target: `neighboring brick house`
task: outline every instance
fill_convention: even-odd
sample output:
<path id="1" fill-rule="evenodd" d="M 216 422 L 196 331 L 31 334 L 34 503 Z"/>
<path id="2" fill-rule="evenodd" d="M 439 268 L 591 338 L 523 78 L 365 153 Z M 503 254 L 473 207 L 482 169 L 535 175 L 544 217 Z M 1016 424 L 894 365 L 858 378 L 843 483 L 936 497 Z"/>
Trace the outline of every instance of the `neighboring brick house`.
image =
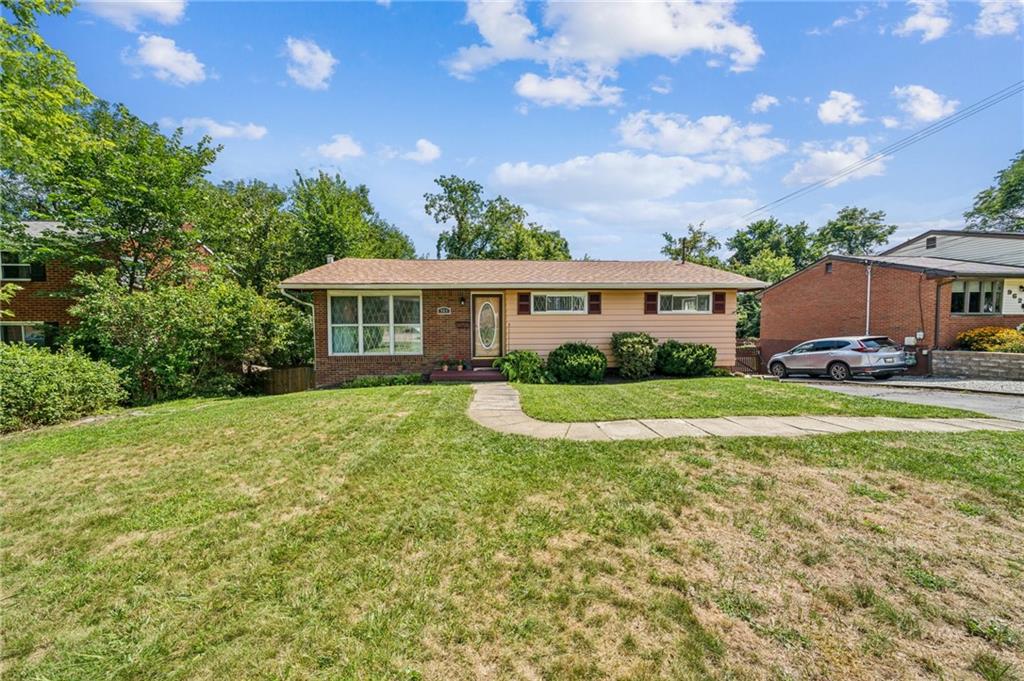
<path id="1" fill-rule="evenodd" d="M 988 325 L 1011 327 L 1024 323 L 1024 234 L 933 230 L 875 256 L 826 256 L 810 266 L 762 291 L 760 350 L 762 361 L 779 351 L 787 350 L 804 341 L 821 337 L 866 334 L 884 335 L 917 350 L 917 373 L 928 373 L 930 349 L 954 348 L 957 335 L 967 329 Z"/>
<path id="2" fill-rule="evenodd" d="M 732 367 L 735 362 L 736 291 L 761 289 L 764 283 L 735 274 L 695 264 L 664 261 L 545 261 L 342 259 L 287 279 L 281 285 L 282 290 L 313 293 L 316 386 L 336 385 L 361 376 L 406 373 L 427 373 L 446 360 L 467 361 L 478 367 L 490 367 L 494 360 L 511 350 L 530 349 L 545 355 L 566 341 L 585 341 L 600 348 L 614 365 L 610 347 L 611 334 L 618 331 L 646 331 L 658 338 L 713 344 L 717 349 L 717 366 Z"/>

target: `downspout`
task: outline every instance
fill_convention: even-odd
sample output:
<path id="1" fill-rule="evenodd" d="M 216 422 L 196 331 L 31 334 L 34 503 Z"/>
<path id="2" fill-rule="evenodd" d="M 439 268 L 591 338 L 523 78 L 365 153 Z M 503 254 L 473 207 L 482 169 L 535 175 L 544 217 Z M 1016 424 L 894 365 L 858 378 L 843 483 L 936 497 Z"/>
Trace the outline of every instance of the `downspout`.
<path id="1" fill-rule="evenodd" d="M 307 302 L 300 299 L 289 293 L 285 288 L 279 288 L 282 295 L 291 300 L 302 305 L 309 307 L 311 314 L 311 319 L 313 330 L 313 340 L 314 370 L 316 366 L 316 332 L 315 307 L 313 303 Z"/>
<path id="2" fill-rule="evenodd" d="M 866 302 L 865 323 L 864 335 L 870 335 L 871 304 L 872 282 L 872 264 L 868 263 L 866 267 L 867 277 Z"/>

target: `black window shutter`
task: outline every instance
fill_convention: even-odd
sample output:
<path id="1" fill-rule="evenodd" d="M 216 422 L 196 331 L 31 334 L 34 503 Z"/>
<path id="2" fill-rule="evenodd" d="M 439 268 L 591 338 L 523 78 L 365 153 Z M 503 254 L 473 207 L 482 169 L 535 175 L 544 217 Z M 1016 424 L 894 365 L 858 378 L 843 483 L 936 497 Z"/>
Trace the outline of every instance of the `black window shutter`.
<path id="1" fill-rule="evenodd" d="M 44 263 L 31 263 L 30 268 L 31 272 L 30 277 L 31 281 L 36 282 L 41 282 L 46 281 L 46 267 Z"/>
<path id="2" fill-rule="evenodd" d="M 531 298 L 530 293 L 526 292 L 527 293 L 519 292 L 517 300 L 517 310 L 519 315 L 531 315 Z"/>
<path id="3" fill-rule="evenodd" d="M 726 310 L 726 297 L 725 292 L 719 292 L 713 292 L 713 299 L 712 310 L 713 314 L 724 314 Z"/>
<path id="4" fill-rule="evenodd" d="M 597 291 L 597 292 L 591 291 L 593 292 L 588 292 L 588 314 L 593 314 L 600 315 L 602 312 L 602 301 L 601 292 Z"/>
<path id="5" fill-rule="evenodd" d="M 658 314 L 658 296 L 657 292 L 644 292 L 644 314 Z"/>

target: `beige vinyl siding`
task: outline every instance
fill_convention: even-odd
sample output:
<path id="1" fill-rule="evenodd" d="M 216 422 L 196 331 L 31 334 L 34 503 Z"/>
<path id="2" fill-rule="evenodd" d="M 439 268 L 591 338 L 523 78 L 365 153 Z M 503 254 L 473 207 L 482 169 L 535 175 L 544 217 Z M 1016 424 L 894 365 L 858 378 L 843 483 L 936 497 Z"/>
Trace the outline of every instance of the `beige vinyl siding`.
<path id="1" fill-rule="evenodd" d="M 726 291 L 726 314 L 644 314 L 644 290 L 602 290 L 602 311 L 601 315 L 579 314 L 518 314 L 518 293 L 529 291 L 507 290 L 505 294 L 505 350 L 533 349 L 544 356 L 566 341 L 584 341 L 598 347 L 608 356 L 610 365 L 615 366 L 610 346 L 611 333 L 622 331 L 646 331 L 660 340 L 674 339 L 679 341 L 713 344 L 717 350 L 716 366 L 732 367 L 735 363 L 736 291 Z"/>
<path id="2" fill-rule="evenodd" d="M 941 234 L 935 235 L 935 247 L 928 249 L 925 238 L 890 250 L 885 254 L 897 256 L 919 256 L 992 263 L 1017 266 L 1024 266 L 1024 239 L 1011 237 L 979 236 L 966 233 L 962 235 L 951 235 Z"/>

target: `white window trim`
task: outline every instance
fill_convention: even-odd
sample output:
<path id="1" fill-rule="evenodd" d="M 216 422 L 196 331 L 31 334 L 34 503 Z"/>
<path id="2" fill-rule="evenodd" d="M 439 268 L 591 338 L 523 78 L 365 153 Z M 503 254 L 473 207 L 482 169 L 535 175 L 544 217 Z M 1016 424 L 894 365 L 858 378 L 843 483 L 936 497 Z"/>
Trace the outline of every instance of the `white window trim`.
<path id="1" fill-rule="evenodd" d="M 0 256 L 0 281 L 21 282 L 32 282 L 31 273 L 31 263 L 19 261 L 17 262 L 4 262 L 1 253 Z M 29 276 L 27 277 L 8 278 L 3 276 L 3 270 L 5 266 L 17 266 L 29 268 Z"/>
<path id="2" fill-rule="evenodd" d="M 531 291 L 530 304 L 531 314 L 538 315 L 584 315 L 589 314 L 589 296 L 587 291 L 565 291 L 553 290 L 551 291 Z M 583 300 L 583 309 L 566 311 L 561 310 L 547 311 L 537 311 L 534 306 L 534 299 L 539 296 L 580 296 Z"/>
<path id="3" fill-rule="evenodd" d="M 423 321 L 423 302 L 422 291 L 418 290 L 332 290 L 327 292 L 327 347 L 329 356 L 348 357 L 374 356 L 378 357 L 399 356 L 423 356 L 425 336 Z M 363 352 L 363 345 L 362 296 L 372 297 L 383 296 L 389 296 L 389 352 Z M 420 350 L 416 352 L 394 352 L 395 339 L 394 330 L 395 326 L 393 297 L 414 297 L 419 298 L 419 323 L 421 338 Z M 357 297 L 357 324 L 345 323 L 334 324 L 331 297 Z M 359 351 L 354 353 L 339 353 L 333 351 L 333 335 L 332 328 L 336 326 L 356 327 Z"/>
<path id="4" fill-rule="evenodd" d="M 963 283 L 965 288 L 963 301 L 964 307 L 963 311 L 956 312 L 952 310 L 952 297 L 953 291 L 951 290 L 949 311 L 950 315 L 979 317 L 990 316 L 1004 316 L 1002 306 L 1006 288 L 1005 283 L 1005 279 L 999 278 L 969 277 L 964 277 L 956 280 Z M 966 290 L 967 284 L 973 282 L 993 282 L 993 304 L 998 305 L 1000 309 L 997 311 L 987 312 L 983 311 L 973 312 L 968 311 L 969 303 L 969 296 Z M 999 283 L 1000 294 L 996 297 L 994 289 L 997 282 Z M 980 302 L 983 306 L 984 300 L 984 292 L 979 292 L 981 296 Z"/>
<path id="5" fill-rule="evenodd" d="M 713 314 L 714 298 L 712 291 L 700 290 L 667 290 L 658 292 L 657 307 L 657 314 L 662 315 L 698 315 Z M 708 295 L 708 309 L 703 311 L 701 310 L 670 310 L 666 311 L 661 309 L 661 302 L 662 296 L 691 296 Z"/>
<path id="6" fill-rule="evenodd" d="M 22 338 L 22 342 L 24 342 L 25 332 L 25 327 L 42 327 L 45 333 L 46 322 L 37 321 L 23 321 L 19 320 L 17 321 L 8 321 L 0 322 L 0 326 L 21 327 Z"/>

